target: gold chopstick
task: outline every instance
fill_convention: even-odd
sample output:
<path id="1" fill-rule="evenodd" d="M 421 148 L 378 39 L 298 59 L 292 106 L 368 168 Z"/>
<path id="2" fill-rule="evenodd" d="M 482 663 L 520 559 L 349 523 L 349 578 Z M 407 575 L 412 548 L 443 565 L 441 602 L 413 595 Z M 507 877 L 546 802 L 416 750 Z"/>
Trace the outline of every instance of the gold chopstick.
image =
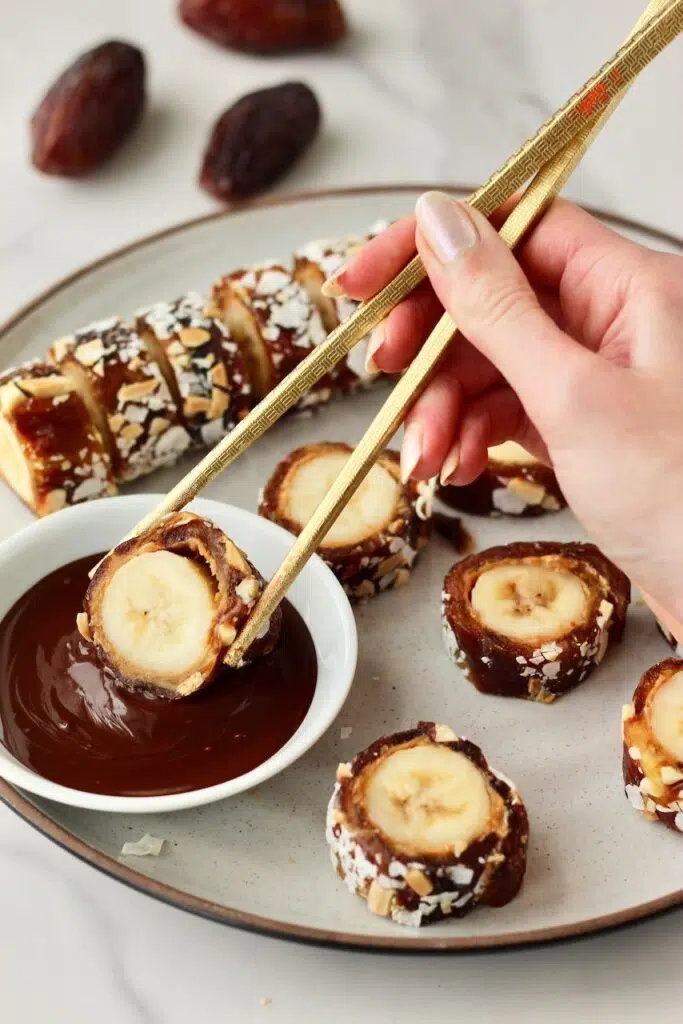
<path id="1" fill-rule="evenodd" d="M 363 304 L 301 362 L 297 368 L 268 394 L 233 431 L 209 452 L 127 536 L 136 536 L 154 526 L 164 515 L 184 507 L 210 482 L 242 454 L 316 383 L 347 355 L 351 348 L 378 323 L 424 279 L 425 272 L 420 259 L 416 255 L 383 290 Z M 651 19 L 593 76 L 469 198 L 468 202 L 487 216 L 494 211 L 587 125 L 591 125 L 619 90 L 632 81 L 683 29 L 683 0 L 673 0 L 666 8 Z"/>
<path id="2" fill-rule="evenodd" d="M 245 653 L 257 637 L 310 557 L 393 435 L 410 407 L 426 386 L 458 329 L 449 314 L 445 313 L 405 373 L 398 382 L 311 518 L 297 538 L 281 565 L 264 590 L 249 619 L 227 654 L 226 663 L 232 667 L 240 666 Z M 581 131 L 577 137 L 539 172 L 506 220 L 499 233 L 509 247 L 514 248 L 563 186 L 618 104 L 622 94 L 616 94 L 596 122 Z M 635 33 L 666 0 L 652 0 L 632 32 Z"/>

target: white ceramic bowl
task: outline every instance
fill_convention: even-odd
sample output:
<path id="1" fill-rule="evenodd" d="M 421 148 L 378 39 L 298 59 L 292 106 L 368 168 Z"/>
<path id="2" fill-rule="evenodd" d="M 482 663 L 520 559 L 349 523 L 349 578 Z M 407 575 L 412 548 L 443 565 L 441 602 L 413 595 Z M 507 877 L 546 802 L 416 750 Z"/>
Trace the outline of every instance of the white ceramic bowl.
<path id="1" fill-rule="evenodd" d="M 85 792 L 48 781 L 17 761 L 0 742 L 0 775 L 12 784 L 37 795 L 66 804 L 93 810 L 146 813 L 171 811 L 211 803 L 252 788 L 275 775 L 298 759 L 320 738 L 339 713 L 352 684 L 357 660 L 357 636 L 354 616 L 340 584 L 318 556 L 312 557 L 290 590 L 288 598 L 302 616 L 312 636 L 318 661 L 318 677 L 314 697 L 303 723 L 283 747 L 258 767 L 243 775 L 220 784 L 180 794 L 149 797 L 119 797 Z M 161 495 L 144 494 L 111 498 L 70 508 L 30 525 L 0 545 L 0 621 L 31 586 L 62 565 L 112 547 L 160 500 Z M 288 532 L 254 514 L 217 501 L 198 499 L 187 508 L 214 521 L 243 549 L 267 579 L 275 571 L 293 542 Z"/>

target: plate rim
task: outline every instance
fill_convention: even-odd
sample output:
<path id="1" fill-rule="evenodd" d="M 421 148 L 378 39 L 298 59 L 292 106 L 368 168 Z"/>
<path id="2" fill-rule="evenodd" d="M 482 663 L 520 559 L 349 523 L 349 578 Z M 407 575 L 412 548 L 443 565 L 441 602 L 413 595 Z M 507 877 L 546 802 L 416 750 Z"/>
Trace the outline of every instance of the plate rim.
<path id="1" fill-rule="evenodd" d="M 214 901 L 190 894 L 135 870 L 89 845 L 50 817 L 19 790 L 0 777 L 0 801 L 40 833 L 80 860 L 133 889 L 181 910 L 244 930 L 307 944 L 351 950 L 393 953 L 472 953 L 484 950 L 502 950 L 561 942 L 616 929 L 674 909 L 683 904 L 683 888 L 625 909 L 568 924 L 490 935 L 461 937 L 457 936 L 439 937 L 438 932 L 430 933 L 423 939 L 404 935 L 376 936 L 362 933 L 342 932 L 285 922 L 225 906 Z M 0 324 L 0 345 L 8 333 L 48 300 L 90 273 L 136 250 L 163 239 L 240 212 L 330 198 L 423 192 L 432 189 L 469 194 L 474 187 L 452 183 L 401 183 L 368 185 L 302 191 L 258 198 L 234 204 L 226 208 L 180 221 L 111 250 L 62 277 L 41 291 Z M 633 219 L 585 205 L 587 211 L 618 228 L 645 232 L 654 240 L 683 249 L 683 238 Z"/>

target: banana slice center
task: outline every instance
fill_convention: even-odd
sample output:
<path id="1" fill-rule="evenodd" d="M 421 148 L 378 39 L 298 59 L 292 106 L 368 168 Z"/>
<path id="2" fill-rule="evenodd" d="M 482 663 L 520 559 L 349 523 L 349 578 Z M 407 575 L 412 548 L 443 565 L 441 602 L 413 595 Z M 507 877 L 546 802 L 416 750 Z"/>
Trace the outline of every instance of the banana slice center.
<path id="1" fill-rule="evenodd" d="M 444 746 L 422 745 L 395 751 L 382 758 L 370 772 L 365 791 L 367 815 L 394 844 L 406 850 L 427 854 L 461 852 L 473 839 L 487 831 L 491 807 L 488 785 L 478 769 L 462 754 Z"/>
<path id="2" fill-rule="evenodd" d="M 652 698 L 650 706 L 650 722 L 653 733 L 661 745 L 678 761 L 683 761 L 683 670 L 673 674 L 664 682 L 658 686 Z"/>
<path id="3" fill-rule="evenodd" d="M 531 465 L 535 464 L 539 461 L 520 445 L 513 441 L 507 441 L 499 445 L 488 448 L 488 455 L 490 460 L 503 464 L 524 465 Z"/>
<path id="4" fill-rule="evenodd" d="M 26 504 L 32 504 L 33 500 L 31 476 L 26 457 L 11 427 L 4 419 L 0 419 L 0 471 L 7 482 Z"/>
<path id="5" fill-rule="evenodd" d="M 102 628 L 111 647 L 139 672 L 160 677 L 167 675 L 175 677 L 202 661 L 209 646 L 209 632 L 213 624 L 215 590 L 208 574 L 186 557 L 167 551 L 146 552 L 125 562 L 114 574 L 104 593 L 101 611 Z"/>
<path id="6" fill-rule="evenodd" d="M 589 597 L 587 589 L 581 580 L 571 572 L 535 564 L 513 563 L 493 567 L 479 576 L 471 592 L 470 599 L 473 611 L 487 629 L 514 639 L 548 639 L 566 634 L 587 618 L 589 607 Z"/>
<path id="7" fill-rule="evenodd" d="M 399 483 L 383 466 L 375 464 L 322 542 L 327 547 L 336 547 L 357 544 L 372 536 L 390 523 L 400 494 Z M 332 452 L 307 460 L 292 470 L 287 483 L 287 512 L 290 518 L 304 527 L 348 460 L 348 454 Z"/>

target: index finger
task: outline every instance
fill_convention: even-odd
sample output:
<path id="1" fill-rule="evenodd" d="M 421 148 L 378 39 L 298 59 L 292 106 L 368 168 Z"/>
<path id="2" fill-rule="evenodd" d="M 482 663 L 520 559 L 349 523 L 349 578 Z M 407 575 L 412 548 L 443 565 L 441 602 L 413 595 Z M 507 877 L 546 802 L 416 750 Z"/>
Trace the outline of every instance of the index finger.
<path id="1" fill-rule="evenodd" d="M 414 215 L 409 215 L 395 222 L 361 248 L 345 267 L 335 275 L 335 282 L 347 297 L 359 300 L 365 300 L 372 297 L 394 278 L 416 253 L 415 235 L 416 221 Z"/>

